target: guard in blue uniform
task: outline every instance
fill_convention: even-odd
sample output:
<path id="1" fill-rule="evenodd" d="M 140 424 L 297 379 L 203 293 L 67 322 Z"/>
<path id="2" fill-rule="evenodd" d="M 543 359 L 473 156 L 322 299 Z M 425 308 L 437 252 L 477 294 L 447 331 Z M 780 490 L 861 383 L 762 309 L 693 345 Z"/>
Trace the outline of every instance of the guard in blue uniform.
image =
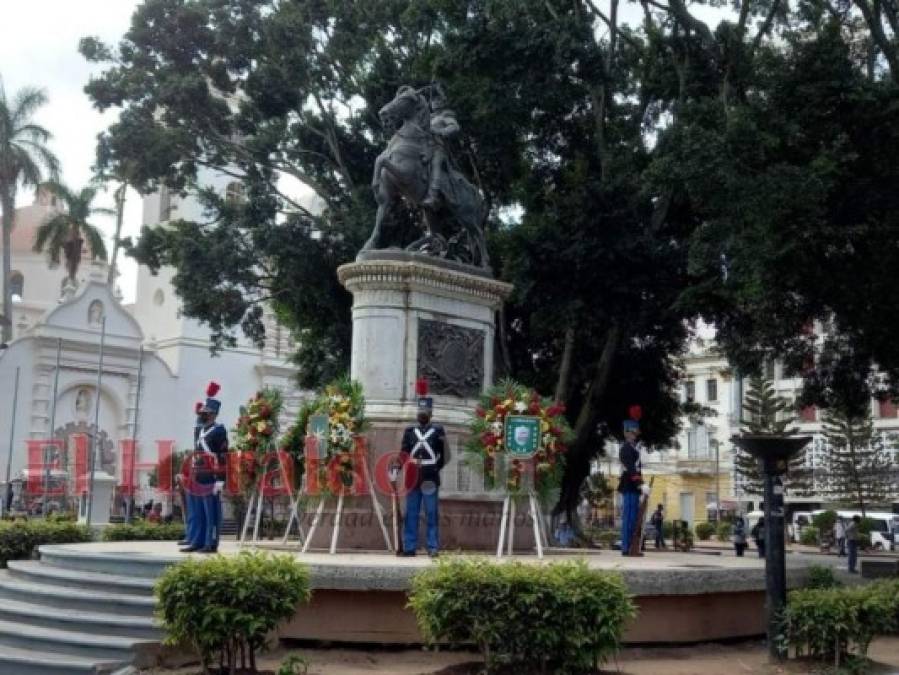
<path id="1" fill-rule="evenodd" d="M 185 488 L 185 478 L 182 472 L 183 466 L 175 467 L 177 484 L 181 492 L 184 509 L 183 518 L 185 525 L 185 539 L 178 541 L 178 546 L 189 546 L 196 537 L 196 532 L 199 510 L 203 508 L 199 497 L 194 494 L 195 490 Z M 203 427 L 203 419 L 199 412 L 204 406 L 203 402 L 197 402 L 195 406 L 196 419 L 193 431 L 193 447 L 196 448 L 199 434 Z"/>
<path id="2" fill-rule="evenodd" d="M 426 542 L 428 553 L 431 557 L 437 557 L 439 549 L 439 512 L 438 508 L 439 500 L 440 470 L 444 467 L 445 457 L 445 432 L 442 426 L 431 423 L 433 404 L 432 398 L 421 395 L 418 399 L 417 425 L 408 426 L 403 435 L 401 449 L 403 461 L 414 463 L 406 476 L 415 476 L 414 485 L 407 495 L 403 543 L 403 556 L 415 556 L 418 540 L 418 525 L 421 506 L 424 502 L 427 524 Z"/>
<path id="3" fill-rule="evenodd" d="M 622 555 L 628 555 L 631 539 L 637 527 L 642 481 L 642 469 L 639 450 L 637 446 L 637 439 L 639 432 L 639 424 L 637 420 L 625 420 L 623 427 L 625 439 L 619 450 L 619 460 L 623 466 L 617 490 L 622 494 L 622 510 L 621 547 Z"/>
<path id="4" fill-rule="evenodd" d="M 222 402 L 212 397 L 220 390 L 217 384 L 211 383 L 206 392 L 209 396 L 199 412 L 202 425 L 197 434 L 189 489 L 194 496 L 190 509 L 196 512 L 194 529 L 188 547 L 180 550 L 184 552 L 192 552 L 215 553 L 218 549 L 221 518 L 221 494 L 224 484 L 225 465 L 228 448 L 228 438 L 226 428 L 216 421 Z"/>

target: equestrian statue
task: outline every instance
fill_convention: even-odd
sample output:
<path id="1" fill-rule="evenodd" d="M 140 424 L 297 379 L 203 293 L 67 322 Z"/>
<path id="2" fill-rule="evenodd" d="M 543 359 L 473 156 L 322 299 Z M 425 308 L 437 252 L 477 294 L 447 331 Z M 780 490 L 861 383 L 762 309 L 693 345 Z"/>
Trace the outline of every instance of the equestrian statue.
<path id="1" fill-rule="evenodd" d="M 439 85 L 434 84 L 418 89 L 404 85 L 399 88 L 394 98 L 379 111 L 379 117 L 386 130 L 395 130 L 386 148 L 375 160 L 372 184 L 378 206 L 374 228 L 361 252 L 392 247 L 402 243 L 392 240 L 385 230 L 385 220 L 402 197 L 423 213 L 423 235 L 407 246 L 406 250 L 458 261 L 483 268 L 488 268 L 488 258 L 482 225 L 486 215 L 484 201 L 477 188 L 468 181 L 453 163 L 449 140 L 461 131 L 455 113 L 446 107 L 445 95 Z"/>

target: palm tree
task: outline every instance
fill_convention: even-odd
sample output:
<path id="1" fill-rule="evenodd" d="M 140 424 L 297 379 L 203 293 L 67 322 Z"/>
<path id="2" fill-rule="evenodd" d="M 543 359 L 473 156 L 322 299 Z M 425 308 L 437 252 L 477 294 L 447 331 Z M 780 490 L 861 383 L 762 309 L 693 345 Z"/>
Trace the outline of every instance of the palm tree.
<path id="1" fill-rule="evenodd" d="M 61 257 L 64 258 L 69 279 L 73 284 L 77 284 L 76 275 L 81 263 L 82 247 L 85 239 L 91 250 L 93 259 L 100 258 L 104 260 L 108 257 L 100 229 L 88 221 L 97 214 L 114 215 L 114 211 L 107 208 L 93 207 L 92 203 L 99 191 L 95 186 L 84 187 L 77 193 L 59 182 L 49 182 L 46 187 L 63 201 L 64 207 L 62 211 L 51 216 L 38 227 L 35 237 L 34 252 L 41 252 L 46 250 L 52 263 L 59 263 Z"/>
<path id="2" fill-rule="evenodd" d="M 11 252 L 11 234 L 14 224 L 14 212 L 16 195 L 19 185 L 37 187 L 46 173 L 52 178 L 57 177 L 59 165 L 57 158 L 46 146 L 52 135 L 41 126 L 32 122 L 33 114 L 48 101 L 43 90 L 27 87 L 19 90 L 12 100 L 7 98 L 3 85 L 0 79 L 0 208 L 2 212 L 2 234 L 3 252 L 2 269 L 3 291 L 3 310 L 0 319 L 2 342 L 9 342 L 12 333 Z"/>

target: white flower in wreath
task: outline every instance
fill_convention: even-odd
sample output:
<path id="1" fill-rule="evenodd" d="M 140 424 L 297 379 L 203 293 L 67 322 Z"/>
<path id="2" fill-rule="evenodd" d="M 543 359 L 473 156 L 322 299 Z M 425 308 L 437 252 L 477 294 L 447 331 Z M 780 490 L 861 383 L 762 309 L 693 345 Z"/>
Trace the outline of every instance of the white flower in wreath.
<path id="1" fill-rule="evenodd" d="M 544 447 L 548 447 L 551 443 L 553 441 L 553 437 L 550 433 L 545 433 L 542 438 L 543 444 Z"/>
<path id="2" fill-rule="evenodd" d="M 503 425 L 500 421 L 495 421 L 491 423 L 491 431 L 496 435 L 500 435 L 503 429 Z"/>
<path id="3" fill-rule="evenodd" d="M 527 405 L 525 402 L 521 401 L 517 401 L 514 405 L 514 410 L 519 413 L 524 413 L 527 409 Z"/>

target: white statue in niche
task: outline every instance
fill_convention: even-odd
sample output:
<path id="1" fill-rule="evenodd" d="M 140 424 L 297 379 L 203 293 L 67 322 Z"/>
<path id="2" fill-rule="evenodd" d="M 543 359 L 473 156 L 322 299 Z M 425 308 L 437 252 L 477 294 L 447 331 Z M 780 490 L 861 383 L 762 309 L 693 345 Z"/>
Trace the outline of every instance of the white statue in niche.
<path id="1" fill-rule="evenodd" d="M 76 418 L 79 420 L 86 420 L 88 417 L 90 412 L 92 401 L 92 392 L 86 388 L 81 388 L 76 392 L 75 405 Z"/>
<path id="2" fill-rule="evenodd" d="M 90 303 L 88 310 L 88 323 L 91 325 L 100 325 L 103 317 L 104 311 L 103 303 L 99 300 L 95 300 Z"/>

